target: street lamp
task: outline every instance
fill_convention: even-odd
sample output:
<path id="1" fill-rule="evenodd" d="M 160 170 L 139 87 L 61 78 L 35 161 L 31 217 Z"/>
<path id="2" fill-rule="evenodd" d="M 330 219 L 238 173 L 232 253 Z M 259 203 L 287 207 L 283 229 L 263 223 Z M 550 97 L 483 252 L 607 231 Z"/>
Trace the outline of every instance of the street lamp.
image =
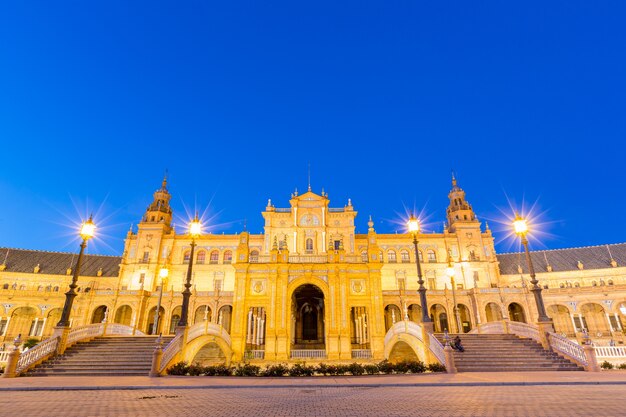
<path id="1" fill-rule="evenodd" d="M 185 288 L 182 293 L 183 297 L 181 317 L 178 323 L 178 327 L 186 327 L 188 323 L 188 317 L 189 301 L 191 293 L 190 289 L 191 285 L 191 281 L 195 246 L 196 246 L 195 239 L 201 235 L 202 231 L 202 224 L 198 218 L 197 213 L 193 219 L 189 224 L 189 234 L 192 240 L 188 267 L 186 279 L 184 286 Z"/>
<path id="2" fill-rule="evenodd" d="M 454 279 L 455 274 L 455 270 L 451 262 L 451 257 L 449 252 L 448 254 L 448 266 L 446 269 L 446 275 L 450 278 L 451 282 L 453 302 L 453 314 L 454 314 L 457 331 L 458 333 L 462 333 L 461 323 L 459 311 L 458 306 L 456 300 L 456 292 L 455 294 L 456 289 L 455 278 Z"/>
<path id="3" fill-rule="evenodd" d="M 543 299 L 541 294 L 542 290 L 538 284 L 528 247 L 528 242 L 527 235 L 529 230 L 527 221 L 518 214 L 517 213 L 513 223 L 514 231 L 521 238 L 521 242 L 524 248 L 527 263 L 531 280 L 532 288 L 531 290 L 534 296 L 538 313 L 538 322 L 543 323 L 551 323 L 551 319 L 547 316 Z"/>
<path id="4" fill-rule="evenodd" d="M 407 224 L 409 232 L 413 234 L 413 241 L 415 252 L 419 288 L 418 290 L 420 297 L 420 302 L 422 309 L 422 322 L 427 325 L 432 322 L 432 321 L 428 313 L 428 308 L 426 294 L 426 288 L 424 287 L 424 283 L 419 257 L 417 235 L 420 231 L 420 227 L 419 220 L 415 217 L 412 214 Z"/>
<path id="5" fill-rule="evenodd" d="M 165 281 L 169 275 L 169 269 L 164 265 L 159 271 L 160 283 L 160 287 L 159 296 L 156 309 L 152 335 L 157 335 L 160 315 L 161 302 L 162 303 L 163 288 Z"/>
<path id="6" fill-rule="evenodd" d="M 79 232 L 79 234 L 82 239 L 79 255 L 74 270 L 72 280 L 69 286 L 69 290 L 65 293 L 66 299 L 60 320 L 57 324 L 57 327 L 69 327 L 69 320 L 73 301 L 77 294 L 75 290 L 77 287 L 77 282 L 79 275 L 84 251 L 87 245 L 87 241 L 93 237 L 95 233 L 96 228 L 91 215 L 88 220 L 82 223 Z"/>

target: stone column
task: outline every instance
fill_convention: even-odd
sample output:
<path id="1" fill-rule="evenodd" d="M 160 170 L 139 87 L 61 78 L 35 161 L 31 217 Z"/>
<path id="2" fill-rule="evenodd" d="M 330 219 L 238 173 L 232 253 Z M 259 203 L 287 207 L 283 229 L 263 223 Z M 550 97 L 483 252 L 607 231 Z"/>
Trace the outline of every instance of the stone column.
<path id="1" fill-rule="evenodd" d="M 156 347 L 153 353 L 152 360 L 151 369 L 149 375 L 151 377 L 160 377 L 161 360 L 163 355 L 162 346 L 163 342 L 160 336 L 157 340 Z"/>
<path id="2" fill-rule="evenodd" d="M 3 378 L 12 378 L 16 377 L 16 370 L 21 353 L 18 348 L 21 342 L 21 335 L 18 335 L 14 341 L 14 345 L 13 350 L 9 353 L 7 363 L 4 372 L 1 376 Z"/>
<path id="3" fill-rule="evenodd" d="M 444 348 L 444 354 L 446 362 L 445 367 L 446 365 L 446 372 L 449 373 L 453 373 L 451 374 L 457 373 L 457 369 L 455 364 L 454 351 L 451 347 L 448 342 L 446 342 L 446 346 Z"/>

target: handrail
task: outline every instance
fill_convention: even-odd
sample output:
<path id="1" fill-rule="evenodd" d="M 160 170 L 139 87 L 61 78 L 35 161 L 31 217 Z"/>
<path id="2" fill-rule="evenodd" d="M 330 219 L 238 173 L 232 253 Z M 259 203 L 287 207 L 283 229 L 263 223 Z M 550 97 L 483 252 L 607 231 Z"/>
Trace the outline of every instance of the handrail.
<path id="1" fill-rule="evenodd" d="M 231 337 L 222 326 L 214 323 L 208 322 L 201 322 L 194 325 L 189 328 L 187 337 L 187 341 L 190 341 L 198 337 L 206 334 L 218 336 L 224 340 L 231 347 Z"/>
<path id="2" fill-rule="evenodd" d="M 183 337 L 184 333 L 179 333 L 163 350 L 159 372 L 163 372 L 167 367 L 169 363 L 174 357 L 182 349 L 183 341 Z"/>
<path id="3" fill-rule="evenodd" d="M 439 361 L 439 362 L 445 366 L 447 366 L 446 359 L 445 361 L 444 347 L 436 337 L 431 333 L 429 335 L 429 343 L 430 341 L 429 347 L 431 351 Z"/>
<path id="4" fill-rule="evenodd" d="M 609 358 L 613 358 L 617 357 L 626 358 L 626 346 L 594 346 L 595 351 L 597 357 Z"/>
<path id="5" fill-rule="evenodd" d="M 490 322 L 481 324 L 476 327 L 469 332 L 470 334 L 481 333 L 490 333 L 495 334 L 502 333 L 506 333 L 505 327 L 504 325 L 504 321 L 499 321 L 495 322 Z"/>
<path id="6" fill-rule="evenodd" d="M 389 343 L 393 336 L 397 334 L 409 334 L 415 337 L 419 340 L 423 342 L 422 333 L 422 327 L 418 324 L 414 322 L 406 320 L 404 320 L 396 323 L 390 328 L 385 336 L 384 343 L 385 345 Z"/>
<path id="7" fill-rule="evenodd" d="M 59 337 L 51 337 L 38 344 L 20 355 L 16 369 L 16 374 L 18 375 L 26 371 L 37 364 L 41 361 L 44 360 L 55 353 L 60 339 Z"/>
<path id="8" fill-rule="evenodd" d="M 541 336 L 538 327 L 525 323 L 513 321 L 503 321 L 491 322 L 481 324 L 476 328 L 471 330 L 469 333 L 474 334 L 478 333 L 495 334 L 502 334 L 511 333 L 521 337 L 530 338 L 541 343 Z"/>
<path id="9" fill-rule="evenodd" d="M 116 323 L 111 323 L 106 326 L 106 333 L 104 334 L 111 335 L 136 335 L 143 336 L 146 334 L 139 330 L 127 325 Z"/>
<path id="10" fill-rule="evenodd" d="M 82 340 L 91 338 L 102 335 L 104 328 L 104 324 L 100 323 L 77 327 L 70 329 L 67 339 L 66 344 L 66 348 Z"/>
<path id="11" fill-rule="evenodd" d="M 588 363 L 587 358 L 585 354 L 584 348 L 580 345 L 560 335 L 550 332 L 548 335 L 548 340 L 551 348 L 555 351 L 580 364 L 587 367 Z"/>
<path id="12" fill-rule="evenodd" d="M 525 337 L 530 338 L 536 341 L 541 342 L 541 338 L 539 330 L 537 327 L 524 323 L 512 321 L 508 322 L 508 328 L 509 332 L 521 337 Z"/>

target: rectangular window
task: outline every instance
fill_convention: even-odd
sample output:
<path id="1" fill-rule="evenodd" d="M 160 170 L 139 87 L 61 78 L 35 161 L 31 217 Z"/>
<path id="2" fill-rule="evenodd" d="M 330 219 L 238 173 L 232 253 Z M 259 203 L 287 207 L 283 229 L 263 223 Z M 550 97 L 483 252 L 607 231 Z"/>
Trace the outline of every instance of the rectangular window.
<path id="1" fill-rule="evenodd" d="M 334 243 L 334 248 L 335 250 L 339 250 L 340 246 L 340 240 L 335 240 Z"/>
<path id="2" fill-rule="evenodd" d="M 140 273 L 139 279 L 139 283 L 142 284 L 144 283 L 145 279 L 145 273 L 141 272 L 143 273 Z"/>
<path id="3" fill-rule="evenodd" d="M 3 318 L 1 319 L 0 320 L 0 336 L 5 336 L 6 334 L 8 322 L 8 319 Z"/>
<path id="4" fill-rule="evenodd" d="M 397 278 L 397 286 L 399 291 L 405 291 L 406 287 L 405 286 L 405 278 Z"/>
<path id="5" fill-rule="evenodd" d="M 428 278 L 428 288 L 432 290 L 436 290 L 436 279 L 434 278 Z"/>
<path id="6" fill-rule="evenodd" d="M 149 251 L 145 251 L 143 254 L 142 263 L 148 263 L 149 261 L 150 252 Z"/>

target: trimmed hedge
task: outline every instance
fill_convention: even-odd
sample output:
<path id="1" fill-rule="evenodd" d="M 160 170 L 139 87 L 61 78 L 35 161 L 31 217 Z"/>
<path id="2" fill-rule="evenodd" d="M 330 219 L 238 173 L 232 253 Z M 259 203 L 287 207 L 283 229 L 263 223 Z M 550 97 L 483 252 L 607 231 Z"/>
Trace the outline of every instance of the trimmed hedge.
<path id="1" fill-rule="evenodd" d="M 204 366 L 197 364 L 190 365 L 185 362 L 179 362 L 167 369 L 167 375 L 212 376 L 245 376 L 282 377 L 286 376 L 297 377 L 354 375 L 405 374 L 422 373 L 426 371 L 435 372 L 446 372 L 445 366 L 438 364 L 425 365 L 419 361 L 404 361 L 393 364 L 387 361 L 383 361 L 377 364 L 361 364 L 357 363 L 345 364 L 331 364 L 307 365 L 303 363 L 297 363 L 290 366 L 282 363 L 268 365 L 263 369 L 258 366 L 247 363 L 240 364 L 234 367 L 228 367 L 224 365 Z"/>

